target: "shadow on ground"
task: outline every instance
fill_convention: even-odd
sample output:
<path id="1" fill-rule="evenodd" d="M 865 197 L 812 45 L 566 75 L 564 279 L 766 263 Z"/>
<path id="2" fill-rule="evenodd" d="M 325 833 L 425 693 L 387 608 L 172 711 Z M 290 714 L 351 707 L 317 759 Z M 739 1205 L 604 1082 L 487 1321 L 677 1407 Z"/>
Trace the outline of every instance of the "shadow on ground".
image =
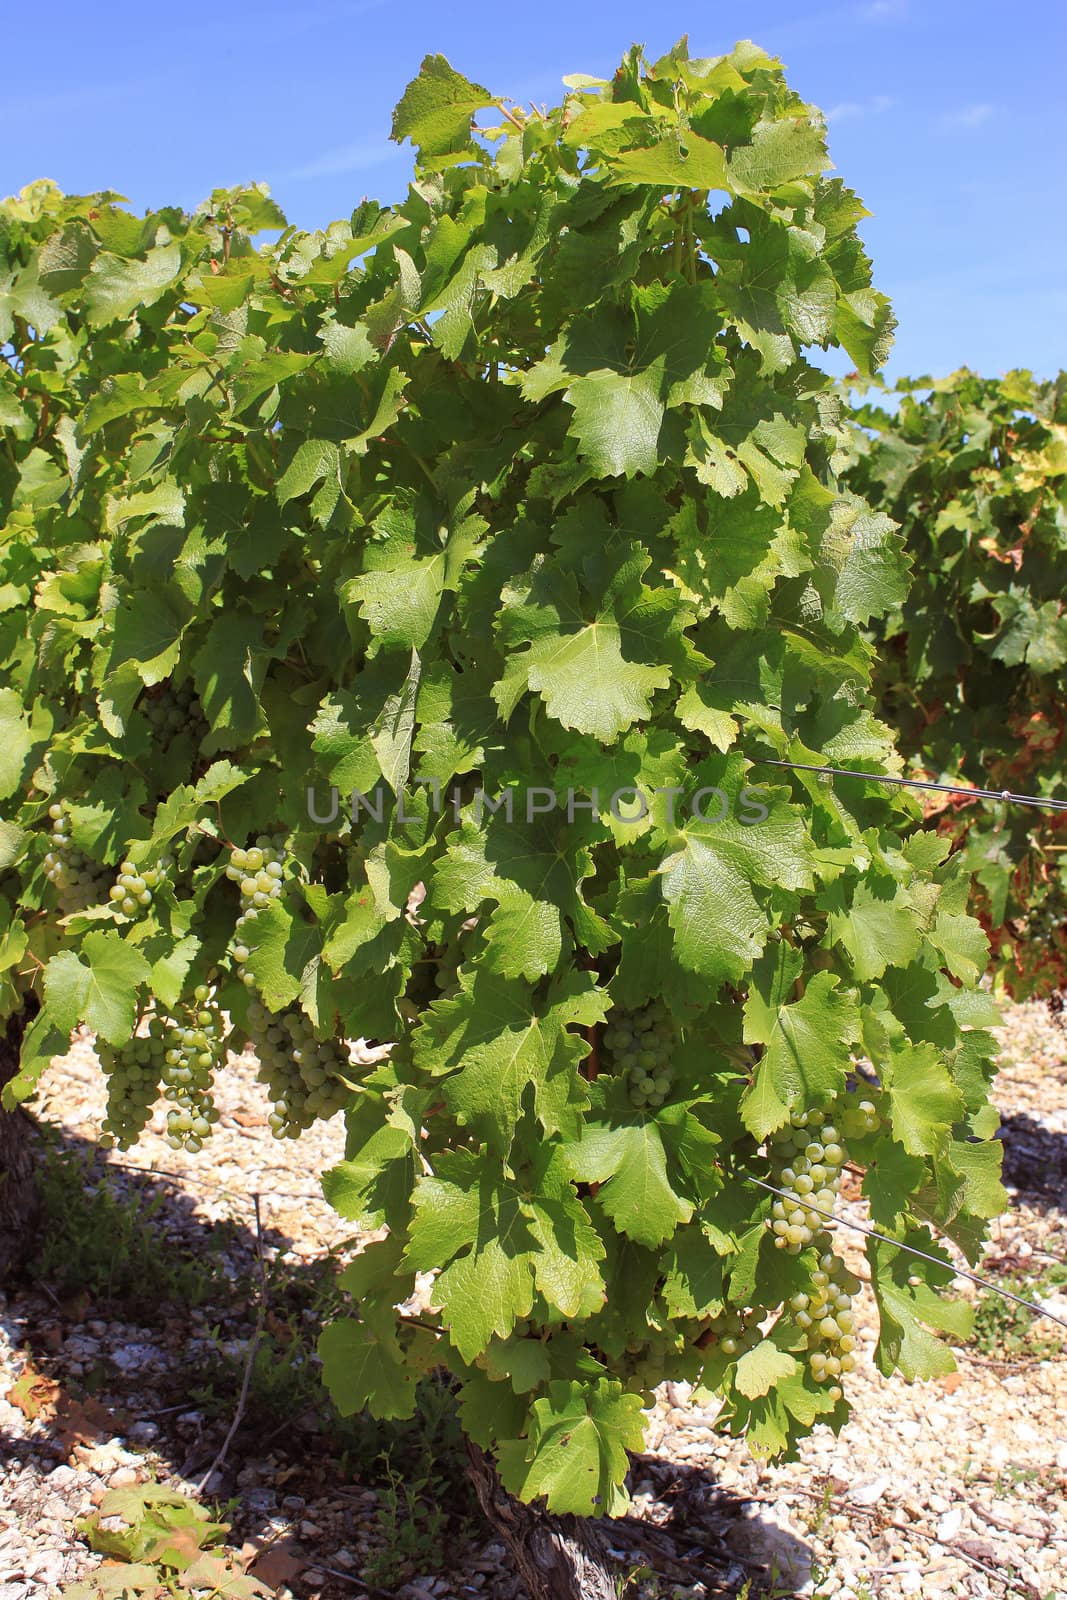
<path id="1" fill-rule="evenodd" d="M 412 1578 L 450 1574 L 458 1593 L 485 1563 L 487 1528 L 466 1485 L 460 1435 L 449 1391 L 434 1379 L 424 1381 L 419 1414 L 411 1423 L 379 1423 L 365 1415 L 342 1420 L 333 1409 L 318 1377 L 315 1343 L 321 1323 L 342 1303 L 336 1284 L 338 1257 L 295 1258 L 286 1235 L 274 1226 L 255 1227 L 247 1197 L 231 1196 L 235 1214 L 214 1223 L 197 1214 L 191 1184 L 166 1173 L 135 1172 L 107 1161 L 93 1143 L 50 1129 L 42 1141 L 40 1233 L 21 1268 L 0 1286 L 0 1319 L 35 1371 L 59 1384 L 63 1401 L 50 1437 L 13 1438 L 0 1431 L 0 1457 L 13 1463 L 57 1465 L 113 1441 L 146 1454 L 158 1479 L 174 1474 L 194 1484 L 211 1469 L 236 1412 L 264 1282 L 267 1312 L 250 1372 L 243 1419 L 208 1482 L 208 1498 L 233 1502 L 231 1543 L 277 1539 L 279 1522 L 296 1524 L 294 1548 L 305 1570 L 327 1561 L 330 1548 L 382 1544 L 376 1579 L 356 1568 L 309 1585 L 295 1572 L 285 1580 L 297 1596 L 416 1595 Z M 736 1595 L 750 1579 L 754 1597 L 769 1582 L 778 1597 L 803 1584 L 811 1566 L 807 1546 L 761 1518 L 759 1503 L 719 1488 L 705 1470 L 641 1456 L 631 1477 L 654 1486 L 652 1521 L 630 1516 L 611 1525 L 611 1544 L 622 1573 L 641 1572 L 671 1585 L 703 1583 L 709 1596 Z M 523 1600 L 520 1585 L 497 1574 L 483 1579 L 486 1600 Z"/>
<path id="2" fill-rule="evenodd" d="M 1067 1134 L 1050 1131 L 1024 1112 L 1004 1118 L 999 1135 L 1004 1144 L 1003 1181 L 1017 1191 L 1027 1204 L 1040 1211 L 1067 1210 Z"/>

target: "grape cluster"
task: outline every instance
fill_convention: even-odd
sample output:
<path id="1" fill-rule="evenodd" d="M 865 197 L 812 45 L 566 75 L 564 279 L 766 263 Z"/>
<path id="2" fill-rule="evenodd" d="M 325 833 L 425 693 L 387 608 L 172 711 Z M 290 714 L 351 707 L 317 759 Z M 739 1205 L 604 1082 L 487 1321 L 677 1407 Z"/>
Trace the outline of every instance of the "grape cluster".
<path id="1" fill-rule="evenodd" d="M 327 1119 L 344 1106 L 349 1090 L 338 1074 L 350 1071 L 350 1057 L 342 1040 L 317 1041 L 310 1020 L 296 1007 L 275 1015 L 257 999 L 251 1000 L 247 1012 L 249 1035 L 260 1062 L 259 1080 L 267 1085 L 274 1104 L 268 1122 L 275 1138 L 296 1137 L 318 1119 Z"/>
<path id="2" fill-rule="evenodd" d="M 663 1105 L 671 1090 L 673 1079 L 672 1060 L 676 1037 L 674 1025 L 662 1001 L 653 1001 L 636 1010 L 613 1009 L 602 1039 L 602 1045 L 610 1068 L 627 1078 L 631 1101 L 637 1108 L 655 1108 Z"/>
<path id="3" fill-rule="evenodd" d="M 759 1343 L 763 1337 L 758 1327 L 753 1323 L 746 1323 L 744 1312 L 727 1306 L 723 1311 L 710 1319 L 707 1326 L 707 1332 L 702 1342 L 705 1346 L 709 1344 L 724 1355 L 731 1358 L 738 1358 Z"/>
<path id="4" fill-rule="evenodd" d="M 154 739 L 165 749 L 183 730 L 190 730 L 197 745 L 207 729 L 201 706 L 192 683 L 188 681 L 176 686 L 167 681 L 159 692 L 146 699 L 141 707 L 149 723 Z"/>
<path id="5" fill-rule="evenodd" d="M 794 1321 L 807 1334 L 807 1359 L 812 1378 L 821 1385 L 829 1378 L 833 1380 L 827 1394 L 835 1402 L 841 1399 L 843 1392 L 837 1378 L 855 1369 L 855 1322 L 852 1310 L 852 1298 L 861 1288 L 861 1281 L 849 1272 L 839 1256 L 827 1250 L 820 1255 L 817 1269 L 811 1274 L 811 1292 L 796 1292 L 786 1303 Z"/>
<path id="6" fill-rule="evenodd" d="M 820 1111 L 792 1113 L 789 1124 L 771 1135 L 770 1157 L 773 1183 L 784 1194 L 775 1199 L 768 1225 L 774 1233 L 776 1246 L 794 1255 L 813 1242 L 816 1234 L 835 1226 L 819 1213 L 832 1213 L 840 1188 L 841 1169 L 846 1159 L 846 1152 L 836 1126 Z"/>
<path id="7" fill-rule="evenodd" d="M 459 992 L 459 969 L 463 953 L 457 944 L 446 949 L 437 962 L 433 974 L 433 981 L 437 994 L 437 998 L 449 998 Z"/>
<path id="8" fill-rule="evenodd" d="M 171 857 L 161 857 L 154 867 L 137 868 L 129 859 L 122 861 L 117 881 L 109 891 L 109 897 L 114 906 L 129 917 L 141 916 L 152 904 L 154 891 L 160 886 L 173 863 Z"/>
<path id="9" fill-rule="evenodd" d="M 285 835 L 280 833 L 272 836 L 260 835 L 249 848 L 233 847 L 225 870 L 227 878 L 239 884 L 241 900 L 241 911 L 235 923 L 235 942 L 232 948 L 233 960 L 243 968 L 250 951 L 241 936 L 240 928 L 257 918 L 259 911 L 280 897 L 285 889 L 286 844 Z M 250 971 L 242 971 L 241 978 L 246 987 L 254 989 L 255 981 Z"/>
<path id="10" fill-rule="evenodd" d="M 48 814 L 51 821 L 51 846 L 44 856 L 44 874 L 55 889 L 60 910 L 64 915 L 82 911 L 99 899 L 102 892 L 102 869 L 72 843 L 69 816 L 64 803 L 56 802 L 49 806 Z"/>
<path id="11" fill-rule="evenodd" d="M 166 1049 L 165 1026 L 162 1019 L 154 1015 L 148 1019 L 146 1032 L 119 1046 L 112 1046 L 102 1040 L 97 1041 L 97 1053 L 107 1080 L 107 1110 L 102 1124 L 103 1134 L 100 1143 L 103 1148 L 111 1148 L 117 1144 L 121 1150 L 129 1149 L 148 1123 L 164 1071 L 164 1058 Z"/>
<path id="12" fill-rule="evenodd" d="M 854 1094 L 847 1094 L 839 1103 L 837 1113 L 847 1136 L 858 1138 L 870 1133 L 876 1132 L 881 1122 L 874 1103 L 868 1100 L 856 1100 Z"/>
<path id="13" fill-rule="evenodd" d="M 184 1148 L 191 1152 L 198 1152 L 219 1116 L 210 1094 L 214 1072 L 225 1058 L 225 1030 L 212 987 L 202 983 L 196 987 L 184 1018 L 164 1018 L 164 1091 L 172 1106 L 167 1115 L 166 1139 L 171 1148 Z"/>

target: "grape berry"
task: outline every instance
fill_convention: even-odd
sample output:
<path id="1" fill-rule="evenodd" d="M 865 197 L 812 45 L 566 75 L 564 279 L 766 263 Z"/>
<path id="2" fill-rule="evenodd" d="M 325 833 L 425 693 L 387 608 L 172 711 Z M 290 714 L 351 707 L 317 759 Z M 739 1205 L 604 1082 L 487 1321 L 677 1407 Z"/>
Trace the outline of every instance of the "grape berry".
<path id="1" fill-rule="evenodd" d="M 838 1130 L 821 1112 L 794 1112 L 789 1124 L 772 1135 L 770 1153 L 773 1180 L 784 1196 L 775 1199 L 768 1225 L 774 1233 L 776 1246 L 794 1255 L 810 1244 L 819 1231 L 834 1226 L 819 1213 L 832 1213 L 840 1188 L 840 1173 L 847 1156 Z"/>
<path id="2" fill-rule="evenodd" d="M 146 1033 L 142 1037 L 135 1036 L 121 1046 L 112 1046 L 99 1038 L 96 1047 L 101 1066 L 106 1076 L 108 1097 L 106 1114 L 102 1124 L 103 1136 L 100 1142 L 103 1148 L 130 1149 L 149 1121 L 164 1070 L 165 1038 L 163 1019 L 153 1014 L 148 1020 Z"/>
<path id="3" fill-rule="evenodd" d="M 775 1198 L 768 1224 L 777 1247 L 794 1256 L 812 1244 L 819 1252 L 818 1263 L 810 1277 L 810 1289 L 794 1293 L 786 1302 L 786 1311 L 806 1335 L 808 1365 L 812 1378 L 820 1386 L 831 1380 L 827 1395 L 836 1403 L 844 1394 L 838 1379 L 855 1368 L 855 1326 L 851 1301 L 862 1285 L 831 1248 L 834 1210 L 847 1153 L 837 1120 L 855 1136 L 875 1131 L 879 1121 L 874 1103 L 843 1097 L 832 1109 L 793 1112 L 787 1125 L 772 1135 L 768 1152 L 775 1186 L 784 1193 Z"/>

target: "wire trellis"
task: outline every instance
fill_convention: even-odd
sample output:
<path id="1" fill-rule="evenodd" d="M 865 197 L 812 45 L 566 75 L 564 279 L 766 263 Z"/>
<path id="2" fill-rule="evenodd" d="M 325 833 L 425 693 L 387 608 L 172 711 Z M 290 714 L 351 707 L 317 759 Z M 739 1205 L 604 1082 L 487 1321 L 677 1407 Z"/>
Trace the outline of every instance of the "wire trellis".
<path id="1" fill-rule="evenodd" d="M 1036 1317 L 1048 1319 L 1067 1330 L 1067 1319 L 969 1270 L 954 1265 L 853 1220 L 806 1203 L 806 1207 L 833 1224 L 840 1225 L 872 1238 L 968 1280 L 1027 1309 Z M 239 1193 L 232 1185 L 200 1175 L 182 1174 L 172 1169 L 140 1166 L 105 1157 L 102 1166 L 122 1170 L 145 1178 L 160 1177 L 191 1186 L 198 1185 L 239 1198 Z M 253 1197 L 256 1205 L 272 1196 L 329 1204 L 323 1195 L 263 1188 Z M 784 1199 L 790 1198 L 787 1192 L 742 1170 L 740 1175 L 748 1182 Z"/>
<path id="2" fill-rule="evenodd" d="M 1057 1315 L 1038 1304 L 1003 1288 L 995 1283 L 969 1270 L 947 1263 L 942 1259 L 850 1219 L 809 1204 L 805 1198 L 804 1209 L 812 1211 L 835 1225 L 840 1225 L 885 1243 L 894 1248 L 933 1264 L 957 1277 L 962 1277 L 986 1289 L 1027 1309 L 1039 1317 L 1048 1319 L 1067 1329 L 1067 1320 Z M 791 1198 L 789 1193 L 743 1171 L 740 1175 L 747 1181 L 786 1200 Z"/>
<path id="3" fill-rule="evenodd" d="M 808 772 L 829 778 L 838 777 L 854 778 L 899 787 L 959 795 L 974 799 L 983 799 L 1029 806 L 1067 813 L 1067 799 L 1057 799 L 1023 794 L 1015 791 L 968 787 L 873 773 L 831 766 L 824 766 L 763 757 L 752 757 L 754 763 Z"/>

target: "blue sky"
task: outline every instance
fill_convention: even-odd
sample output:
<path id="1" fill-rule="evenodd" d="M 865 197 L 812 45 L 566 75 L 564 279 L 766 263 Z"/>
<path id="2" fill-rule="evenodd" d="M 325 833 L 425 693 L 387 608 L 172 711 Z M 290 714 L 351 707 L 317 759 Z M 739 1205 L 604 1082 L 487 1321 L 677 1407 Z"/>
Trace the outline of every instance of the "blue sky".
<path id="1" fill-rule="evenodd" d="M 0 194 L 47 175 L 69 192 L 120 191 L 138 211 L 163 204 L 193 205 L 217 186 L 265 180 L 293 223 L 311 228 L 348 214 L 364 194 L 385 201 L 402 198 L 411 168 L 410 148 L 388 142 L 391 109 L 426 52 L 442 51 L 466 75 L 518 100 L 557 101 L 563 73 L 609 74 L 631 41 L 657 55 L 687 32 L 693 55 L 718 54 L 746 36 L 783 57 L 793 87 L 828 112 L 835 167 L 874 213 L 863 227 L 880 287 L 891 296 L 901 324 L 889 373 L 944 373 L 965 363 L 990 374 L 1021 365 L 1048 376 L 1067 364 L 1067 135 L 1061 107 L 1067 52 L 1067 7 L 1059 0 L 841 0 L 691 0 L 535 1 L 507 6 L 462 0 L 304 0 L 189 0 L 177 10 L 134 0 L 105 0 L 98 6 L 52 0 L 46 45 L 37 8 L 11 8 L 5 24 L 6 87 L 0 110 Z"/>

